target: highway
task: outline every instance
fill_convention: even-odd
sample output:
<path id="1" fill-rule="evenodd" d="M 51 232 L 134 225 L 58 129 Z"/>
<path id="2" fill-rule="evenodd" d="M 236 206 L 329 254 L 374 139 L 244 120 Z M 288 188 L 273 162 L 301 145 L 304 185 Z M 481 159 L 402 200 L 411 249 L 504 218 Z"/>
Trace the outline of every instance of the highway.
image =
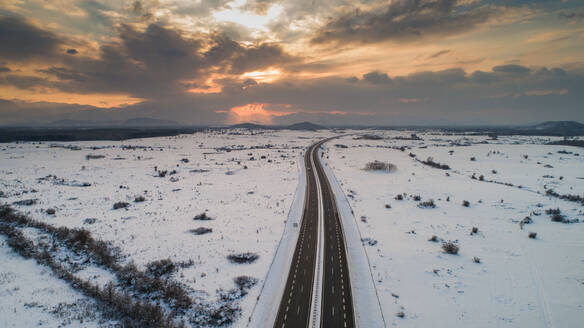
<path id="1" fill-rule="evenodd" d="M 307 185 L 305 205 L 298 239 L 292 260 L 286 284 L 274 326 L 275 328 L 294 327 L 354 327 L 355 324 L 348 268 L 345 249 L 344 235 L 330 184 L 327 179 L 318 157 L 318 148 L 329 139 L 325 139 L 310 146 L 304 156 L 306 171 Z"/>

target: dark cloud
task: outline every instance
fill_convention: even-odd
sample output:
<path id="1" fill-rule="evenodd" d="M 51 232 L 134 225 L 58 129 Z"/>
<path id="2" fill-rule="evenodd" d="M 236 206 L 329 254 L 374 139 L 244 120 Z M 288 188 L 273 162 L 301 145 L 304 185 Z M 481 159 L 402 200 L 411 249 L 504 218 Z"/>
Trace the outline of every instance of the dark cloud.
<path id="1" fill-rule="evenodd" d="M 363 80 L 373 84 L 384 84 L 389 83 L 392 81 L 391 80 L 387 74 L 377 71 L 373 71 L 363 75 Z"/>
<path id="2" fill-rule="evenodd" d="M 570 20 L 583 20 L 584 18 L 584 11 L 579 12 L 573 11 L 571 12 L 561 12 L 558 14 L 560 18 L 562 18 Z"/>
<path id="3" fill-rule="evenodd" d="M 9 60 L 21 61 L 33 58 L 45 58 L 48 56 L 54 56 L 63 41 L 51 32 L 40 29 L 33 25 L 27 22 L 22 17 L 8 16 L 0 16 L 0 57 Z"/>
<path id="4" fill-rule="evenodd" d="M 53 61 L 57 64 L 38 70 L 39 73 L 59 79 L 50 86 L 67 92 L 80 93 L 127 93 L 142 98 L 152 99 L 186 92 L 188 81 L 205 81 L 212 74 L 217 72 L 236 75 L 273 66 L 282 66 L 299 62 L 298 58 L 289 55 L 277 44 L 261 43 L 249 46 L 245 46 L 225 36 L 210 36 L 200 35 L 196 38 L 191 38 L 180 31 L 151 23 L 143 32 L 128 25 L 121 25 L 118 31 L 119 40 L 102 45 L 97 57 L 65 56 Z M 46 79 L 38 79 L 39 83 L 46 85 Z"/>
<path id="5" fill-rule="evenodd" d="M 275 44 L 264 43 L 245 47 L 224 35 L 216 35 L 213 41 L 214 45 L 205 54 L 208 63 L 212 65 L 224 67 L 224 71 L 234 74 L 241 74 L 245 72 L 252 71 L 273 66 L 285 66 L 289 64 L 297 63 L 300 59 L 287 54 L 279 45 Z"/>
<path id="6" fill-rule="evenodd" d="M 450 50 L 441 50 L 443 51 L 439 51 L 429 56 L 428 58 L 431 59 L 437 58 L 441 56 L 450 52 Z"/>
<path id="7" fill-rule="evenodd" d="M 373 84 L 365 81 L 349 82 L 346 78 L 332 77 L 304 80 L 282 80 L 272 83 L 255 84 L 235 79 L 225 80 L 223 89 L 220 93 L 200 94 L 183 94 L 151 100 L 114 111 L 102 110 L 88 111 L 93 116 L 86 118 L 86 111 L 72 111 L 74 107 L 65 107 L 54 104 L 50 108 L 62 108 L 62 115 L 51 109 L 51 119 L 67 118 L 86 119 L 112 118 L 109 113 L 115 112 L 118 117 L 129 118 L 134 117 L 171 118 L 186 124 L 215 124 L 225 122 L 230 108 L 251 103 L 265 103 L 272 111 L 299 112 L 292 115 L 279 117 L 277 122 L 292 122 L 301 118 L 319 120 L 323 123 L 386 125 L 408 124 L 497 123 L 527 123 L 553 119 L 584 120 L 581 105 L 584 101 L 584 74 L 577 71 L 541 68 L 524 74 L 511 74 L 494 71 L 479 71 L 468 73 L 461 69 L 427 72 L 391 77 L 392 82 L 388 84 Z M 31 111 L 24 122 L 33 122 L 39 117 L 47 119 L 45 111 Z M 19 104 L 23 108 L 30 108 L 28 104 Z M 342 112 L 347 114 L 330 114 Z"/>
<path id="8" fill-rule="evenodd" d="M 530 72 L 532 71 L 528 68 L 524 66 L 512 64 L 508 65 L 504 65 L 492 67 L 494 72 L 510 73 L 514 73 L 525 74 Z"/>
<path id="9" fill-rule="evenodd" d="M 428 36 L 440 36 L 457 34 L 469 31 L 484 22 L 497 13 L 496 7 L 485 5 L 459 5 L 457 0 L 437 0 L 433 1 L 419 0 L 397 0 L 392 2 L 383 9 L 376 8 L 369 11 L 361 11 L 357 10 L 332 19 L 324 26 L 317 31 L 311 42 L 317 44 L 350 42 L 355 43 L 372 43 L 390 40 L 397 41 L 416 41 Z"/>
<path id="10" fill-rule="evenodd" d="M 0 66 L 0 73 L 7 73 L 12 71 L 9 67 L 5 66 Z"/>
<path id="11" fill-rule="evenodd" d="M 75 49 L 68 49 L 67 48 L 66 53 L 70 55 L 74 55 L 78 54 L 78 51 Z"/>
<path id="12" fill-rule="evenodd" d="M 259 15 L 266 15 L 271 6 L 275 3 L 280 2 L 280 0 L 247 0 L 245 4 L 242 6 L 242 10 L 249 11 L 253 12 Z"/>
<path id="13" fill-rule="evenodd" d="M 353 76 L 346 79 L 346 81 L 350 83 L 355 83 L 359 81 L 359 78 L 355 76 Z"/>
<path id="14" fill-rule="evenodd" d="M 14 87 L 18 89 L 29 90 L 36 89 L 37 87 L 50 86 L 51 82 L 46 79 L 34 76 L 18 75 L 11 74 L 7 75 L 2 74 L 0 77 L 0 85 L 5 85 Z"/>

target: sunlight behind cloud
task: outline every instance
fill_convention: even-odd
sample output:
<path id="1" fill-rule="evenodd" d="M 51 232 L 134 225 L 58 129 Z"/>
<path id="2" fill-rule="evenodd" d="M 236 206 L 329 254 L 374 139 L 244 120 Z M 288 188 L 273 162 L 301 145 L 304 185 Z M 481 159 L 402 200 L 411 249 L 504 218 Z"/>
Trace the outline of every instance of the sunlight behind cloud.
<path id="1" fill-rule="evenodd" d="M 236 0 L 231 8 L 213 13 L 215 20 L 219 22 L 233 22 L 244 26 L 250 28 L 267 32 L 268 30 L 266 26 L 274 19 L 279 16 L 283 9 L 281 5 L 276 4 L 271 6 L 265 15 L 260 15 L 250 12 L 242 10 L 242 6 L 245 4 L 246 0 Z"/>
<path id="2" fill-rule="evenodd" d="M 280 70 L 267 70 L 265 71 L 256 71 L 244 73 L 242 76 L 244 78 L 249 78 L 254 80 L 259 83 L 268 83 L 272 82 L 277 79 L 280 74 Z"/>
<path id="3" fill-rule="evenodd" d="M 292 112 L 273 111 L 268 109 L 269 104 L 259 103 L 251 103 L 244 105 L 231 108 L 229 112 L 230 120 L 231 123 L 243 123 L 247 122 L 263 124 L 273 124 L 273 116 L 279 116 L 288 115 Z"/>

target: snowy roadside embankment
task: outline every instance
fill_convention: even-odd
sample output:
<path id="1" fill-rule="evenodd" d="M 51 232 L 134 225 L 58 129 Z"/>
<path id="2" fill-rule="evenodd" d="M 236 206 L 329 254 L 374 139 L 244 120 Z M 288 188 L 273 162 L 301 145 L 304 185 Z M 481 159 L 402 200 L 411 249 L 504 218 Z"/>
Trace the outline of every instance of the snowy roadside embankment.
<path id="1" fill-rule="evenodd" d="M 300 229 L 306 194 L 306 170 L 304 160 L 304 151 L 297 157 L 298 169 L 298 183 L 294 199 L 290 208 L 285 228 L 282 237 L 279 242 L 271 265 L 265 279 L 252 314 L 249 320 L 249 327 L 261 327 L 268 323 L 275 322 L 278 310 L 284 291 L 293 256 L 298 238 Z"/>
<path id="2" fill-rule="evenodd" d="M 343 191 L 334 174 L 328 166 L 326 161 L 322 160 L 322 150 L 319 148 L 319 158 L 329 181 L 336 200 L 336 205 L 340 216 L 344 234 L 347 253 L 347 257 L 353 300 L 355 318 L 357 327 L 384 327 L 385 323 L 372 275 L 368 256 L 361 241 L 361 234 L 350 205 Z M 330 143 L 336 141 L 334 138 Z"/>

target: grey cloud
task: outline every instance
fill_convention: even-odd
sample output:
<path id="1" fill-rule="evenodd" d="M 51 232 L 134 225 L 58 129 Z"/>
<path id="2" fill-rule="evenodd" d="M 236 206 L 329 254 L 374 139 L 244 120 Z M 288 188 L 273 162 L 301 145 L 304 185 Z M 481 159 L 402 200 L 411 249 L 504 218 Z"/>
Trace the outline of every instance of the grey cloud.
<path id="1" fill-rule="evenodd" d="M 27 60 L 33 58 L 43 58 L 55 56 L 59 46 L 64 42 L 51 32 L 40 29 L 22 19 L 24 18 L 13 16 L 0 16 L 0 58 L 18 61 Z"/>
<path id="2" fill-rule="evenodd" d="M 43 78 L 32 76 L 18 75 L 10 74 L 8 75 L 0 75 L 0 85 L 12 86 L 18 89 L 26 90 L 33 89 L 37 87 L 45 86 L 49 86 L 52 84 L 48 80 Z"/>
<path id="3" fill-rule="evenodd" d="M 450 50 L 441 50 L 443 51 L 439 51 L 429 56 L 428 58 L 431 59 L 437 58 L 441 56 L 450 52 Z"/>
<path id="4" fill-rule="evenodd" d="M 235 80 L 224 80 L 225 85 L 222 92 L 210 94 L 179 94 L 148 101 L 114 111 L 129 117 L 173 118 L 178 121 L 191 124 L 205 124 L 226 122 L 226 111 L 233 107 L 251 103 L 271 104 L 270 109 L 277 111 L 301 111 L 290 116 L 278 118 L 281 122 L 304 118 L 312 118 L 342 124 L 371 124 L 375 125 L 461 123 L 527 123 L 552 119 L 584 120 L 584 114 L 581 110 L 581 105 L 584 101 L 584 73 L 576 71 L 541 68 L 525 74 L 510 74 L 493 71 L 464 72 L 461 68 L 435 72 L 425 72 L 403 76 L 394 76 L 390 84 L 352 83 L 343 78 L 333 77 L 305 80 L 283 80 L 268 84 L 259 84 L 244 88 L 245 81 Z M 35 114 L 44 115 L 41 111 L 30 111 L 29 120 L 33 120 Z M 110 111 L 95 111 L 95 117 L 101 117 Z M 347 112 L 343 116 L 329 112 Z M 70 113 L 62 116 L 70 117 Z"/>
<path id="5" fill-rule="evenodd" d="M 253 12 L 259 15 L 265 15 L 268 11 L 271 6 L 275 3 L 280 2 L 280 0 L 247 0 L 245 4 L 243 5 L 242 9 L 244 10 Z"/>
<path id="6" fill-rule="evenodd" d="M 279 66 L 297 63 L 300 59 L 287 54 L 284 51 L 279 45 L 275 44 L 264 43 L 246 47 L 232 40 L 224 35 L 217 35 L 214 40 L 214 45 L 209 51 L 204 54 L 209 63 L 216 66 L 220 65 L 224 67 L 227 72 L 234 74 L 240 74 L 248 71 L 252 71 L 272 66 Z"/>
<path id="7" fill-rule="evenodd" d="M 502 65 L 493 67 L 493 71 L 495 72 L 510 73 L 514 73 L 525 74 L 530 72 L 532 71 L 528 68 L 524 66 L 512 64 L 508 64 L 510 65 Z"/>
<path id="8" fill-rule="evenodd" d="M 74 55 L 78 54 L 78 51 L 75 49 L 68 49 L 67 48 L 66 53 L 70 55 Z"/>
<path id="9" fill-rule="evenodd" d="M 346 79 L 346 81 L 350 83 L 355 83 L 359 81 L 359 78 L 355 76 L 353 76 Z"/>
<path id="10" fill-rule="evenodd" d="M 563 18 L 569 20 L 583 20 L 584 18 L 584 12 L 579 12 L 574 11 L 570 12 L 561 12 L 558 14 L 560 18 Z"/>
<path id="11" fill-rule="evenodd" d="M 126 93 L 143 98 L 151 99 L 186 92 L 186 81 L 205 81 L 213 72 L 219 72 L 238 75 L 248 71 L 258 70 L 272 66 L 282 66 L 299 62 L 298 58 L 289 55 L 279 46 L 275 44 L 260 43 L 252 46 L 244 46 L 223 35 L 210 37 L 203 35 L 196 38 L 190 38 L 181 32 L 155 24 L 151 24 L 143 31 L 139 31 L 128 25 L 120 26 L 118 32 L 119 40 L 102 45 L 98 56 L 90 57 L 61 55 L 58 60 L 53 60 L 54 65 L 37 72 L 57 78 L 58 82 L 51 83 L 52 87 L 68 92 L 85 93 Z M 39 83 L 46 85 L 45 79 L 37 79 Z"/>
<path id="12" fill-rule="evenodd" d="M 7 73 L 12 71 L 9 67 L 5 66 L 0 66 L 0 73 Z"/>
<path id="13" fill-rule="evenodd" d="M 377 71 L 373 71 L 363 75 L 363 80 L 373 84 L 384 84 L 389 83 L 392 81 L 391 80 L 387 74 Z"/>
<path id="14" fill-rule="evenodd" d="M 480 4 L 476 5 L 458 5 L 456 0 L 438 0 L 434 1 L 416 0 L 412 1 L 406 0 L 397 0 L 392 2 L 383 9 L 373 9 L 369 11 L 353 11 L 331 20 L 324 26 L 317 31 L 311 42 L 317 44 L 348 42 L 357 43 L 372 43 L 390 40 L 407 42 L 418 40 L 430 36 L 436 36 L 451 35 L 466 32 L 484 22 L 497 13 L 496 7 Z"/>

